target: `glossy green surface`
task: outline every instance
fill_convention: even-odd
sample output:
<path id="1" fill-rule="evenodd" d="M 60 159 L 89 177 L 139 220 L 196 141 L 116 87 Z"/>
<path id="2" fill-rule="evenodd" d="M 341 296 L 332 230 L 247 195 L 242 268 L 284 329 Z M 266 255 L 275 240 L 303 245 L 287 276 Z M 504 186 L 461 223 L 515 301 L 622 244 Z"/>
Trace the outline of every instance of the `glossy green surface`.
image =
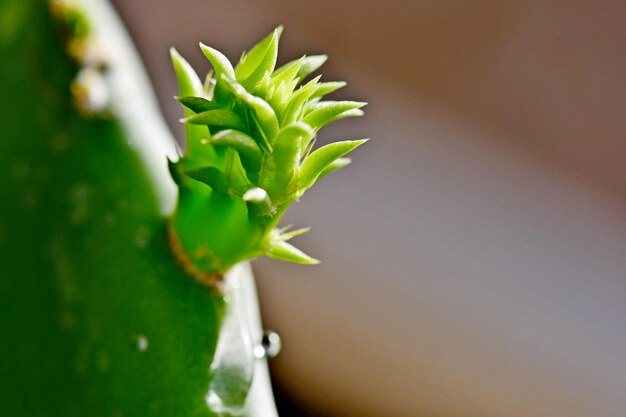
<path id="1" fill-rule="evenodd" d="M 154 190 L 135 152 L 127 144 L 124 131 L 115 120 L 82 119 L 72 107 L 69 85 L 77 69 L 65 54 L 42 1 L 4 0 L 0 6 L 0 110 L 0 310 L 0 414 L 6 416 L 211 416 L 204 399 L 209 383 L 209 369 L 217 338 L 218 318 L 223 305 L 221 299 L 186 276 L 175 262 L 168 247 L 164 217 L 160 216 Z"/>

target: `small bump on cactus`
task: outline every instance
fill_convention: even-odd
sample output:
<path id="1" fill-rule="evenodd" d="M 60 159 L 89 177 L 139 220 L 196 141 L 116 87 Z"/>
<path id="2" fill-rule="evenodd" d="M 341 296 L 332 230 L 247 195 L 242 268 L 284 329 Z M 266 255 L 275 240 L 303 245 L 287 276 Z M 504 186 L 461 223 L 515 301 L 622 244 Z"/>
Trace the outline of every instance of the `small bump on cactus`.
<path id="1" fill-rule="evenodd" d="M 308 228 L 292 231 L 276 228 L 286 208 L 324 176 L 347 165 L 351 161 L 344 156 L 367 140 L 350 140 L 331 143 L 313 150 L 317 132 L 332 121 L 362 115 L 363 102 L 321 100 L 324 96 L 344 86 L 345 82 L 320 82 L 319 76 L 307 82 L 301 82 L 327 60 L 325 55 L 303 56 L 276 69 L 279 40 L 283 27 L 278 27 L 241 57 L 235 68 L 222 53 L 201 43 L 200 48 L 213 67 L 203 83 L 189 64 L 172 48 L 171 55 L 181 94 L 176 99 L 186 108 L 182 122 L 186 125 L 187 149 L 178 162 L 170 162 L 170 171 L 179 188 L 178 206 L 172 218 L 171 230 L 179 260 L 205 282 L 208 275 L 217 283 L 225 271 L 240 261 L 263 255 L 282 260 L 304 264 L 314 264 L 319 262 L 288 243 L 289 239 L 306 232 Z"/>

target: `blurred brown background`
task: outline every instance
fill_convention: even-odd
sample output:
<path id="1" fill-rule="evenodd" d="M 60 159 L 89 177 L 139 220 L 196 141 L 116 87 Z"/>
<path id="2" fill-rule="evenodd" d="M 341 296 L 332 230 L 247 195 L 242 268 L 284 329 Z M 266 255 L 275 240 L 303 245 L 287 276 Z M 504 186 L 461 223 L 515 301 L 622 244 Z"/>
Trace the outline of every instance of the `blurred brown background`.
<path id="1" fill-rule="evenodd" d="M 304 411 L 294 413 L 331 416 L 626 416 L 626 56 L 626 2 L 589 2 L 457 1 L 288 1 L 116 0 L 116 6 L 127 23 L 156 87 L 163 110 L 180 138 L 176 89 L 167 51 L 173 45 L 203 73 L 209 68 L 196 45 L 199 40 L 226 52 L 232 60 L 277 25 L 284 24 L 280 62 L 308 53 L 329 53 L 330 59 L 322 71 L 326 80 L 347 79 L 350 85 L 334 97 L 369 100 L 365 118 L 343 121 L 321 133 L 320 141 L 370 136 L 374 139 L 354 154 L 355 164 L 309 193 L 288 214 L 285 222 L 314 228 L 297 243 L 324 263 L 311 269 L 262 259 L 254 262 L 266 325 L 277 330 L 284 339 L 283 353 L 273 362 L 273 374 L 281 392 Z"/>

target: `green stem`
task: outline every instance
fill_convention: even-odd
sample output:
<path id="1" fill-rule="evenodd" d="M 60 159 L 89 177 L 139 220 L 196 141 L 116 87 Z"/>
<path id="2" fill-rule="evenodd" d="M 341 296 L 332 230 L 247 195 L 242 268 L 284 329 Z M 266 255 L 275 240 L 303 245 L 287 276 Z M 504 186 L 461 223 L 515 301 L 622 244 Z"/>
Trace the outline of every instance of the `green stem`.
<path id="1" fill-rule="evenodd" d="M 180 243 L 180 248 L 184 253 L 177 253 L 178 260 L 184 263 L 192 262 L 192 270 L 197 270 L 207 274 L 220 275 L 239 262 L 262 255 L 264 242 L 267 238 L 268 229 L 257 220 L 249 215 L 246 203 L 240 198 L 226 194 L 212 192 L 206 187 L 206 192 L 202 193 L 184 188 L 180 189 L 178 206 L 172 218 L 171 223 Z"/>

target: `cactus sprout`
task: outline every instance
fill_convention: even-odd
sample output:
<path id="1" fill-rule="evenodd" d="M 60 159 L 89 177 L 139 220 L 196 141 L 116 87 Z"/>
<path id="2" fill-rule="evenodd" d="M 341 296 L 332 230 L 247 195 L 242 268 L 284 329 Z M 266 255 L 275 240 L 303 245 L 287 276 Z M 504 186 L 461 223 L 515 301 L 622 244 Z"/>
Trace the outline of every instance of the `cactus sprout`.
<path id="1" fill-rule="evenodd" d="M 305 82 L 306 78 L 326 61 L 325 55 L 303 56 L 276 68 L 278 45 L 283 27 L 278 27 L 242 56 L 234 67 L 222 52 L 200 43 L 201 50 L 213 67 L 203 83 L 187 61 L 175 49 L 170 51 L 180 90 L 180 96 L 175 98 L 185 107 L 185 116 L 181 121 L 186 125 L 187 149 L 178 161 L 169 164 L 171 174 L 179 188 L 178 206 L 171 219 L 170 230 L 171 245 L 183 267 L 203 283 L 213 285 L 219 282 L 224 272 L 238 262 L 264 255 L 281 260 L 303 264 L 315 264 L 320 262 L 290 244 L 288 240 L 309 230 L 305 228 L 294 230 L 277 226 L 287 207 L 324 176 L 347 165 L 350 161 L 345 155 L 367 140 L 337 141 L 315 149 L 316 134 L 323 127 L 333 121 L 362 114 L 363 102 L 322 100 L 324 96 L 344 86 L 345 82 L 321 82 L 319 76 Z"/>

